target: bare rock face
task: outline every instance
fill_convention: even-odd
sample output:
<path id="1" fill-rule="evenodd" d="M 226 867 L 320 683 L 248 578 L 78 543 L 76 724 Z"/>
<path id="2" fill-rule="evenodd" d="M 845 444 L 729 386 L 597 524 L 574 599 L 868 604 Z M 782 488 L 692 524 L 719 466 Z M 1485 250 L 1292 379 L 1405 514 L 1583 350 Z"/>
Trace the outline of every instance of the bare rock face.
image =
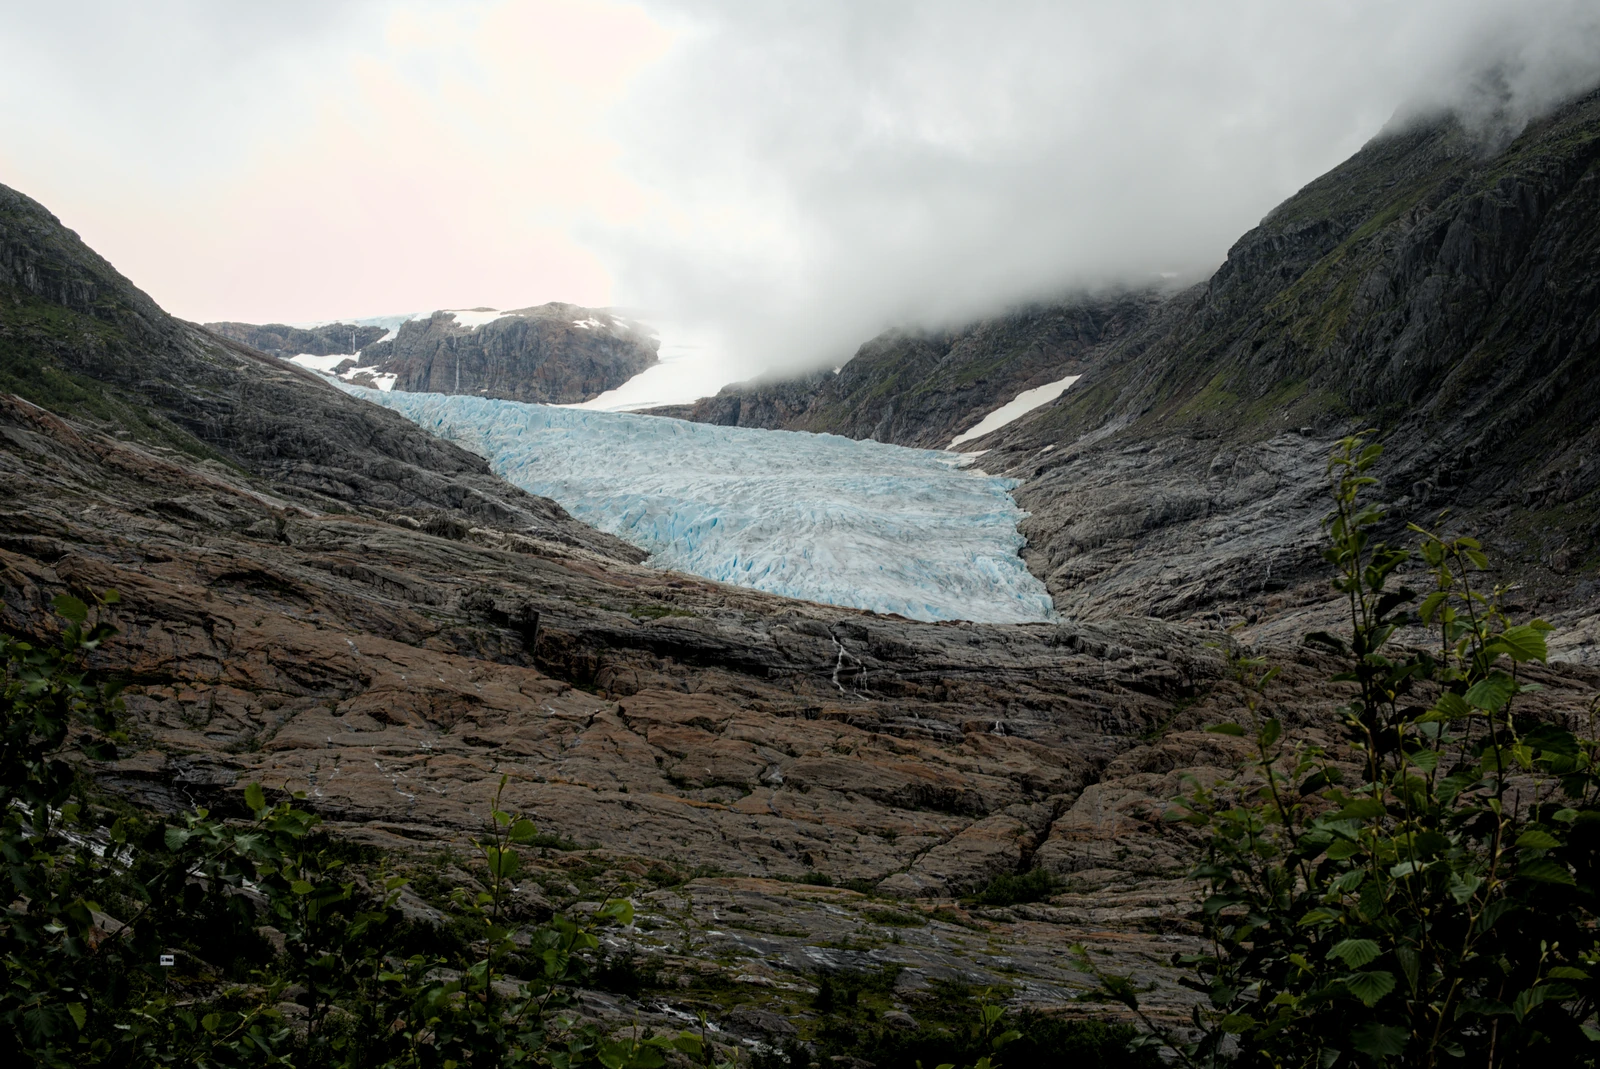
<path id="1" fill-rule="evenodd" d="M 648 328 L 603 309 L 589 309 L 559 302 L 508 312 L 480 325 L 463 325 L 456 320 L 464 313 L 444 311 L 402 324 L 394 338 L 363 347 L 356 364 L 376 374 L 395 374 L 394 388 L 411 392 L 460 393 L 533 403 L 569 404 L 585 401 L 617 387 L 657 362 L 658 339 Z"/>
<path id="2" fill-rule="evenodd" d="M 366 346 L 376 342 L 388 333 L 384 328 L 336 322 L 313 328 L 298 328 L 282 324 L 259 325 L 236 322 L 214 322 L 205 324 L 205 328 L 230 339 L 274 356 L 357 354 Z"/>
<path id="3" fill-rule="evenodd" d="M 734 384 L 693 404 L 651 410 L 655 414 L 709 423 L 831 433 L 923 448 L 940 448 L 1020 392 L 1090 370 L 1113 344 L 1141 328 L 1161 303 L 1156 293 L 1140 292 L 1075 297 L 1058 303 L 1029 305 L 999 316 L 946 331 L 889 331 L 867 342 L 835 372 L 823 371 L 795 378 Z"/>

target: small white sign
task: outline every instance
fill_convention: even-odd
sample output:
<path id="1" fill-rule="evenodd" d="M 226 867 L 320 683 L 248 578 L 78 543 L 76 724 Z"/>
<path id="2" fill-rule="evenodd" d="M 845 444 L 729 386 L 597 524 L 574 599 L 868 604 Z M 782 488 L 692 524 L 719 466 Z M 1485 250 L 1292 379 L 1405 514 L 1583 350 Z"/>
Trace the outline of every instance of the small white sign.
<path id="1" fill-rule="evenodd" d="M 174 967 L 176 963 L 176 956 L 173 954 L 163 954 L 159 956 L 159 964 L 163 967 Z"/>

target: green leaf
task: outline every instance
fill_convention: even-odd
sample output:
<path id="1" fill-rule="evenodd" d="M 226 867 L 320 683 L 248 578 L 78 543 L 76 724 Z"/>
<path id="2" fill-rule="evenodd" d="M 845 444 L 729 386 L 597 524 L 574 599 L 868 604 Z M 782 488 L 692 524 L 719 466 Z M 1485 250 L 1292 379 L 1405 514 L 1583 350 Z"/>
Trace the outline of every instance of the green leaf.
<path id="1" fill-rule="evenodd" d="M 1229 722 L 1210 726 L 1205 729 L 1207 732 L 1230 736 L 1241 737 L 1245 735 L 1245 730 L 1241 725 Z"/>
<path id="2" fill-rule="evenodd" d="M 1327 857 L 1332 860 L 1343 860 L 1357 855 L 1363 851 L 1359 842 L 1343 839 L 1339 839 L 1330 844 L 1326 852 Z"/>
<path id="3" fill-rule="evenodd" d="M 1400 947 L 1395 949 L 1394 954 L 1401 967 L 1402 972 L 1412 993 L 1417 993 L 1421 966 L 1420 956 L 1414 948 L 1408 947 Z"/>
<path id="4" fill-rule="evenodd" d="M 509 848 L 503 849 L 489 846 L 485 851 L 486 860 L 491 874 L 499 879 L 508 879 L 514 875 L 520 864 L 520 859 L 517 853 Z"/>
<path id="5" fill-rule="evenodd" d="M 1439 755 L 1437 751 L 1429 749 L 1422 749 L 1405 755 L 1411 765 L 1426 772 L 1431 772 L 1436 769 L 1439 761 Z"/>
<path id="6" fill-rule="evenodd" d="M 267 807 L 264 791 L 259 782 L 254 782 L 245 787 L 244 796 L 247 806 L 254 812 L 259 812 Z"/>
<path id="7" fill-rule="evenodd" d="M 84 1027 L 86 1023 L 86 1010 L 82 1003 L 73 1002 L 67 1005 L 67 1011 L 77 1028 L 81 1031 Z"/>
<path id="8" fill-rule="evenodd" d="M 1519 1021 L 1523 1020 L 1527 1013 L 1541 1004 L 1555 992 L 1551 985 L 1542 985 L 1533 988 L 1527 989 L 1519 993 L 1512 1004 L 1513 1013 Z"/>
<path id="9" fill-rule="evenodd" d="M 1381 801 L 1371 798 L 1357 798 L 1349 802 L 1330 819 L 1337 820 L 1354 820 L 1367 821 L 1381 818 L 1386 815 L 1387 809 Z"/>
<path id="10" fill-rule="evenodd" d="M 204 1016 L 201 1020 L 201 1026 L 203 1030 L 209 1033 L 214 1033 L 220 1025 L 221 1021 L 221 1015 L 214 1012 Z"/>
<path id="11" fill-rule="evenodd" d="M 311 893 L 314 889 L 312 884 L 302 879 L 291 880 L 290 887 L 292 892 L 297 895 L 303 896 Z"/>
<path id="12" fill-rule="evenodd" d="M 604 904 L 597 914 L 598 919 L 612 922 L 625 926 L 632 925 L 634 918 L 634 907 L 628 899 L 613 899 Z"/>
<path id="13" fill-rule="evenodd" d="M 537 830 L 532 821 L 525 819 L 519 819 L 514 823 L 509 832 L 509 840 L 514 843 L 525 843 L 530 842 L 537 836 Z"/>
<path id="14" fill-rule="evenodd" d="M 86 620 L 88 609 L 87 605 L 79 599 L 70 595 L 62 594 L 53 599 L 52 603 L 58 614 L 75 623 L 81 624 Z"/>
<path id="15" fill-rule="evenodd" d="M 1549 970 L 1548 974 L 1549 978 L 1554 979 L 1588 980 L 1590 977 L 1588 971 L 1571 966 L 1557 966 Z"/>
<path id="16" fill-rule="evenodd" d="M 1551 849 L 1561 846 L 1560 842 L 1547 832 L 1539 829 L 1530 829 L 1523 832 L 1517 839 L 1515 844 L 1518 848 L 1535 849 Z"/>
<path id="17" fill-rule="evenodd" d="M 1518 877 L 1541 882 L 1570 885 L 1575 885 L 1576 881 L 1567 866 L 1548 858 L 1541 857 L 1521 863 L 1517 870 Z"/>
<path id="18" fill-rule="evenodd" d="M 1532 624 L 1512 626 L 1488 644 L 1488 650 L 1504 652 L 1518 663 L 1533 661 L 1546 662 L 1548 655 L 1545 633 L 1551 626 L 1539 621 Z"/>
<path id="19" fill-rule="evenodd" d="M 1448 882 L 1448 889 L 1451 896 L 1458 904 L 1464 904 L 1470 900 L 1483 883 L 1483 877 L 1476 875 L 1465 875 L 1452 873 Z"/>
<path id="20" fill-rule="evenodd" d="M 1380 956 L 1381 950 L 1375 941 L 1367 939 L 1345 939 L 1335 944 L 1328 952 L 1329 959 L 1338 958 L 1351 968 L 1361 968 Z"/>
<path id="21" fill-rule="evenodd" d="M 1392 1058 L 1403 1054 L 1408 1036 L 1406 1031 L 1399 1027 L 1374 1023 L 1369 1023 L 1354 1028 L 1351 1032 L 1351 1043 L 1356 1050 L 1375 1058 Z"/>
<path id="22" fill-rule="evenodd" d="M 1230 1014 L 1223 1017 L 1219 1026 L 1225 1033 L 1240 1034 L 1255 1026 L 1258 1022 L 1248 1014 Z"/>
<path id="23" fill-rule="evenodd" d="M 192 835 L 188 830 L 174 827 L 165 828 L 163 839 L 168 849 L 175 851 L 180 850 Z"/>
<path id="24" fill-rule="evenodd" d="M 1464 696 L 1464 700 L 1474 708 L 1490 712 L 1494 712 L 1503 708 L 1517 691 L 1517 685 L 1514 679 L 1503 672 L 1495 671 L 1471 687 Z"/>
<path id="25" fill-rule="evenodd" d="M 1259 734 L 1260 745 L 1264 747 L 1271 747 L 1282 735 L 1282 723 L 1276 719 L 1267 719 Z"/>
<path id="26" fill-rule="evenodd" d="M 1395 977 L 1387 971 L 1376 970 L 1350 974 L 1346 980 L 1347 989 L 1369 1007 L 1373 1006 L 1396 987 Z"/>

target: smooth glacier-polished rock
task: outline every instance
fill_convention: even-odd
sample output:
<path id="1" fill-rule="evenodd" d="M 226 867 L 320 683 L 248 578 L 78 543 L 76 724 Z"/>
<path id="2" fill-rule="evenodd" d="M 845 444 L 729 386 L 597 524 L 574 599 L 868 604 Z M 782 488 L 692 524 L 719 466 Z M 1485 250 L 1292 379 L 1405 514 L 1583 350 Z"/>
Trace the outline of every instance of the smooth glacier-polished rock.
<path id="1" fill-rule="evenodd" d="M 1017 554 L 1024 543 L 1016 524 L 1025 516 L 1008 494 L 1015 482 L 957 470 L 952 455 L 826 435 L 698 424 L 647 416 L 588 411 L 461 396 L 389 393 L 352 389 L 357 395 L 400 412 L 437 435 L 484 455 L 497 473 L 526 490 L 556 500 L 582 520 L 652 552 L 652 564 L 792 597 L 897 614 L 925 621 L 961 619 L 992 623 L 1037 622 L 1054 618 L 1049 596 Z"/>

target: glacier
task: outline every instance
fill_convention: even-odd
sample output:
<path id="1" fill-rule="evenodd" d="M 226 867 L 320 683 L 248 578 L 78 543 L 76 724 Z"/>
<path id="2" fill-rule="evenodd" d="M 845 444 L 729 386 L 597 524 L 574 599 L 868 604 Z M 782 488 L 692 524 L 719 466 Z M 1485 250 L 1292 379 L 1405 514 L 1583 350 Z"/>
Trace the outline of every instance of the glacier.
<path id="1" fill-rule="evenodd" d="M 700 424 L 667 418 L 532 404 L 469 396 L 375 391 L 339 383 L 341 389 L 404 415 L 424 428 L 483 456 L 498 475 L 532 493 L 554 499 L 579 519 L 650 552 L 649 564 L 792 597 L 901 615 L 923 621 L 1034 622 L 1054 619 L 1051 597 L 1017 555 L 1024 542 L 1016 527 L 1023 514 L 1008 493 L 1017 483 L 964 470 L 954 454 L 816 434 Z"/>

